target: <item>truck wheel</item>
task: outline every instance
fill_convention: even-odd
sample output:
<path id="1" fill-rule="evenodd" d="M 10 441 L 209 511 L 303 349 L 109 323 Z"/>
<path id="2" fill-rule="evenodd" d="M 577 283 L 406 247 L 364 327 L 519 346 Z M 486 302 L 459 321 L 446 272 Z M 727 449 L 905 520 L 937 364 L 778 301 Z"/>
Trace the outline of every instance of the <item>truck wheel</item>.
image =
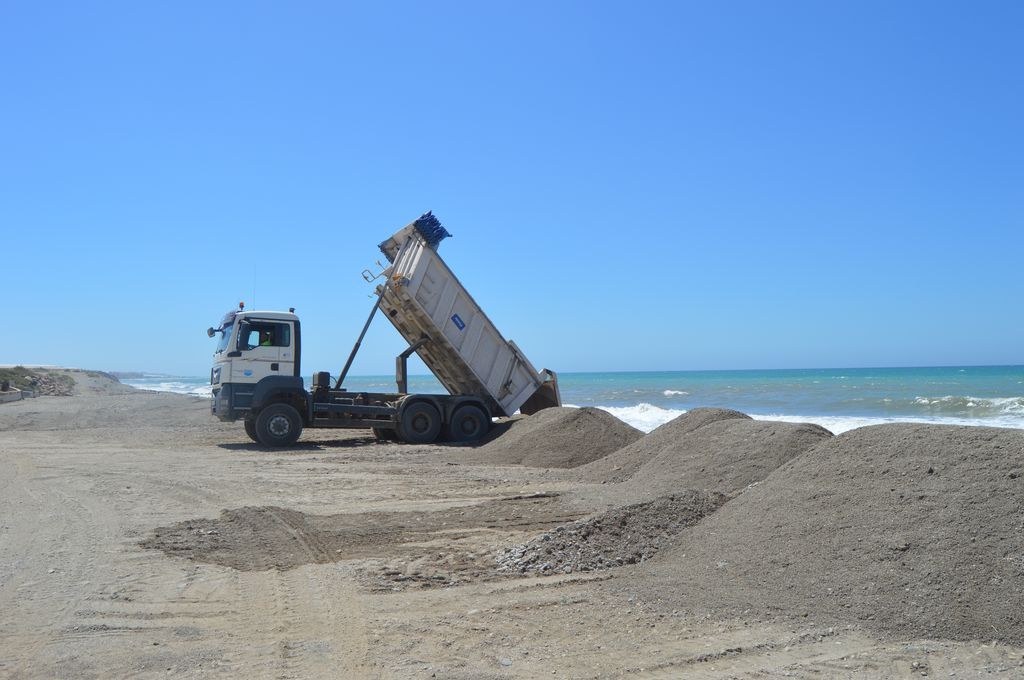
<path id="1" fill-rule="evenodd" d="M 430 443 L 436 440 L 441 430 L 441 417 L 436 408 L 427 402 L 416 402 L 403 409 L 398 428 L 398 434 L 401 440 L 409 443 L 422 444 Z"/>
<path id="2" fill-rule="evenodd" d="M 447 439 L 453 442 L 471 442 L 481 439 L 489 430 L 491 421 L 482 409 L 472 404 L 465 404 L 456 408 L 446 429 Z"/>
<path id="3" fill-rule="evenodd" d="M 278 403 L 263 408 L 256 418 L 255 427 L 259 442 L 266 446 L 285 446 L 295 443 L 302 431 L 302 421 L 297 410 L 288 404 Z"/>
<path id="4" fill-rule="evenodd" d="M 259 440 L 256 429 L 256 424 L 255 419 L 246 417 L 244 421 L 244 426 L 246 434 L 255 442 L 259 443 Z"/>

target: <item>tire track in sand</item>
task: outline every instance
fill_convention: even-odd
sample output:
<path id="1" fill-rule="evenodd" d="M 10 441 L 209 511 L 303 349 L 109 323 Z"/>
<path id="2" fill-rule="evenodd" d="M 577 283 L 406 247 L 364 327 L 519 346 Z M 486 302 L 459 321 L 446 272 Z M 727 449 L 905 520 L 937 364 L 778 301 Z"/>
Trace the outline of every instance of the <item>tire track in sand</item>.
<path id="1" fill-rule="evenodd" d="M 286 571 L 234 572 L 237 596 L 233 599 L 241 605 L 232 615 L 230 630 L 246 630 L 245 641 L 226 652 L 227 661 L 238 676 L 253 675 L 278 679 L 364 677 L 368 666 L 368 644 L 362 599 L 350 570 L 333 564 L 312 564 Z"/>

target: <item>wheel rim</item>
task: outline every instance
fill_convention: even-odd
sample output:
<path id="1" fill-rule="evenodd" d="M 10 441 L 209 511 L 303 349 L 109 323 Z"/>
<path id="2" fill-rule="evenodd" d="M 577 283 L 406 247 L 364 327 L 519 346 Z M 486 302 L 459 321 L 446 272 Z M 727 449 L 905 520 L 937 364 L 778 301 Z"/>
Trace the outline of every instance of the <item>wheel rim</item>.
<path id="1" fill-rule="evenodd" d="M 290 421 L 285 415 L 276 415 L 271 418 L 267 424 L 267 428 L 272 435 L 276 437 L 283 437 L 288 435 L 291 429 Z"/>
<path id="2" fill-rule="evenodd" d="M 423 403 L 415 403 L 409 405 L 401 416 L 399 426 L 399 438 L 410 443 L 428 443 L 434 441 L 438 435 L 441 427 L 439 413 L 432 405 Z"/>
<path id="3" fill-rule="evenodd" d="M 419 414 L 411 421 L 411 429 L 418 434 L 422 434 L 428 431 L 431 425 L 431 419 L 424 415 Z"/>
<path id="4" fill-rule="evenodd" d="M 479 426 L 475 417 L 471 416 L 467 416 L 462 418 L 459 424 L 460 431 L 464 435 L 471 435 L 477 432 Z"/>

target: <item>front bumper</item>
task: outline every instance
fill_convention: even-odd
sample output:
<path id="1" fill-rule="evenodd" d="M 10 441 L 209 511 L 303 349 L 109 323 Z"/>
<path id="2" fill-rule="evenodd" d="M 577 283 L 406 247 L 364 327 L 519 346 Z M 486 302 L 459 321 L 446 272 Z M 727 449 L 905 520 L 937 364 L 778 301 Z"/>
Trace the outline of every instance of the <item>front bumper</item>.
<path id="1" fill-rule="evenodd" d="M 221 420 L 228 421 L 236 419 L 231 415 L 230 398 L 230 390 L 224 385 L 212 389 L 211 412 L 214 416 Z"/>
<path id="2" fill-rule="evenodd" d="M 232 421 L 246 417 L 252 409 L 254 390 L 254 384 L 226 383 L 212 389 L 211 413 L 222 421 Z"/>

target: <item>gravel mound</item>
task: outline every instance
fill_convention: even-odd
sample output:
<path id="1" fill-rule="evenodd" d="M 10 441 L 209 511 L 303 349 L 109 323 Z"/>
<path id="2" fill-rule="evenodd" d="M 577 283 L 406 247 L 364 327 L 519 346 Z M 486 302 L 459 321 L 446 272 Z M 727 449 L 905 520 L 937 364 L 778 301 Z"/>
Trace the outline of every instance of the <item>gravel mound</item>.
<path id="1" fill-rule="evenodd" d="M 651 434 L 619 452 L 630 451 L 645 462 L 626 482 L 581 488 L 566 498 L 581 507 L 611 507 L 646 501 L 686 489 L 698 489 L 734 495 L 750 485 L 765 479 L 774 470 L 787 461 L 801 455 L 817 445 L 834 437 L 830 432 L 816 425 L 752 420 L 748 418 L 729 418 L 707 424 L 674 440 L 664 436 L 651 440 Z"/>
<path id="2" fill-rule="evenodd" d="M 605 411 L 593 408 L 554 407 L 543 410 L 531 416 L 516 418 L 509 422 L 506 430 L 485 444 L 458 456 L 462 460 L 495 464 L 519 464 L 532 467 L 559 468 L 573 468 L 601 458 L 639 439 L 644 434 Z"/>
<path id="3" fill-rule="evenodd" d="M 580 468 L 576 477 L 577 481 L 596 482 L 618 482 L 628 478 L 653 456 L 667 448 L 676 444 L 681 437 L 709 424 L 723 420 L 736 419 L 750 420 L 749 416 L 738 411 L 718 408 L 695 408 L 658 427 L 638 441 L 596 461 Z"/>
<path id="4" fill-rule="evenodd" d="M 726 499 L 725 495 L 687 490 L 643 503 L 616 508 L 592 518 L 561 526 L 530 541 L 504 550 L 497 557 L 499 569 L 504 571 L 545 574 L 589 571 L 642 562 L 669 543 L 671 538 L 687 527 L 692 526 L 722 505 Z"/>
<path id="5" fill-rule="evenodd" d="M 674 492 L 683 488 L 705 489 L 729 494 L 742 490 L 749 485 L 764 479 L 774 470 L 787 461 L 798 456 L 814 446 L 834 437 L 829 431 L 817 425 L 742 419 L 728 419 L 708 424 L 649 454 L 648 459 L 636 473 L 619 487 L 633 498 L 643 499 Z"/>
<path id="6" fill-rule="evenodd" d="M 871 628 L 898 636 L 1024 642 L 1024 432 L 1007 429 L 906 424 L 893 424 L 858 429 L 821 443 L 814 451 L 783 464 L 762 483 L 742 493 L 698 525 L 681 533 L 672 546 L 643 568 L 653 580 L 640 575 L 630 584 L 648 583 L 654 598 L 670 606 L 703 606 L 710 609 L 782 611 L 844 621 L 856 618 Z"/>

